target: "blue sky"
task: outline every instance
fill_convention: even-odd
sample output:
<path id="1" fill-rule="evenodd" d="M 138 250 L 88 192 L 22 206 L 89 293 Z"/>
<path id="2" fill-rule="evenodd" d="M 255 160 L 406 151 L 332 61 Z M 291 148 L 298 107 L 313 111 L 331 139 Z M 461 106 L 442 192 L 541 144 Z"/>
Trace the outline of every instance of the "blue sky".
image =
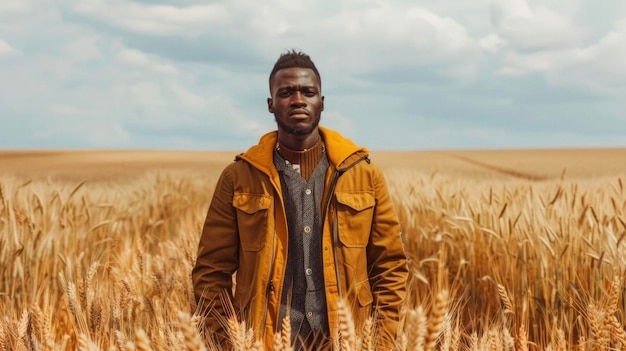
<path id="1" fill-rule="evenodd" d="M 243 150 L 257 141 L 260 135 L 276 126 L 266 107 L 268 73 L 279 54 L 294 47 L 311 55 L 321 73 L 326 104 L 321 124 L 336 129 L 369 149 L 392 150 L 584 147 L 626 147 L 626 0 L 422 0 L 268 1 L 125 0 L 1 0 L 0 9 L 0 149 L 146 149 Z"/>

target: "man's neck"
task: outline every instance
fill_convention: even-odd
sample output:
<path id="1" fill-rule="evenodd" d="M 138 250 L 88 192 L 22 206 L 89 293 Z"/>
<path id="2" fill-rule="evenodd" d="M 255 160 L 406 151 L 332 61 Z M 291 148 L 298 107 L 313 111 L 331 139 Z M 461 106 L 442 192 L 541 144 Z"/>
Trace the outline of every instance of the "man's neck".
<path id="1" fill-rule="evenodd" d="M 296 151 L 289 148 L 279 141 L 277 148 L 279 154 L 287 161 L 291 164 L 299 166 L 300 174 L 307 182 L 320 160 L 324 152 L 324 148 L 322 140 L 318 138 L 318 142 L 310 148 L 300 151 Z"/>
<path id="2" fill-rule="evenodd" d="M 281 144 L 294 151 L 303 151 L 311 148 L 317 144 L 320 140 L 319 130 L 316 130 L 309 134 L 305 135 L 295 135 L 288 133 L 279 130 L 278 135 L 278 139 Z"/>

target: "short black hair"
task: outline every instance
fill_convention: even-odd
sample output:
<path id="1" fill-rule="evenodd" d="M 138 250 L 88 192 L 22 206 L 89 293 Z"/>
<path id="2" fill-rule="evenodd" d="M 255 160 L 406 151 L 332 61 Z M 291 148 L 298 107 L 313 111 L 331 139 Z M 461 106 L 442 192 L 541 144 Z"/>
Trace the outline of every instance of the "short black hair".
<path id="1" fill-rule="evenodd" d="M 315 65 L 311 59 L 310 56 L 300 51 L 298 51 L 293 49 L 280 55 L 273 68 L 270 74 L 269 79 L 270 87 L 271 89 L 271 80 L 279 70 L 287 68 L 305 68 L 313 70 L 316 75 L 321 87 L 321 77 Z"/>

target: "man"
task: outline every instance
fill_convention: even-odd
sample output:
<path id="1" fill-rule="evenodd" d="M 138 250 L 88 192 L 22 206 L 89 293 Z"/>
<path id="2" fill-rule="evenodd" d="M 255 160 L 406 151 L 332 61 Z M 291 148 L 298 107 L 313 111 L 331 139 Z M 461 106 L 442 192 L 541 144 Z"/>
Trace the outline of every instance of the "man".
<path id="1" fill-rule="evenodd" d="M 280 56 L 269 77 L 271 97 L 267 99 L 268 110 L 275 116 L 277 131 L 268 133 L 224 170 L 216 185 L 199 244 L 197 261 L 192 273 L 196 302 L 202 309 L 208 329 L 219 336 L 220 342 L 224 343 L 224 303 L 230 303 L 263 342 L 266 350 L 272 349 L 274 334 L 280 332 L 285 316 L 289 317 L 292 343 L 298 348 L 315 349 L 329 348 L 337 335 L 338 319 L 338 303 L 341 299 L 350 307 L 357 331 L 371 315 L 377 319 L 378 350 L 393 349 L 397 331 L 400 308 L 405 298 L 408 272 L 399 224 L 381 170 L 370 163 L 366 149 L 359 147 L 339 134 L 318 125 L 324 106 L 319 72 L 307 54 L 291 51 Z M 232 295 L 232 276 L 236 273 L 235 291 Z M 219 298 L 225 291 L 228 299 Z"/>

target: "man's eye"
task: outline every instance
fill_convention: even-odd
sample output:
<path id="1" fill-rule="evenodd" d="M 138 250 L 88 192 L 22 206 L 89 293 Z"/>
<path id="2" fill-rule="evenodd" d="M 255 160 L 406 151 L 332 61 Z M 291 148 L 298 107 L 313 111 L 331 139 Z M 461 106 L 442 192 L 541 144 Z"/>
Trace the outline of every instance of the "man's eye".
<path id="1" fill-rule="evenodd" d="M 291 95 L 291 92 L 289 91 L 281 91 L 280 93 L 279 91 L 279 96 L 282 97 L 287 97 Z"/>
<path id="2" fill-rule="evenodd" d="M 304 94 L 305 96 L 309 97 L 313 97 L 317 94 L 316 93 L 315 91 L 305 91 Z"/>

